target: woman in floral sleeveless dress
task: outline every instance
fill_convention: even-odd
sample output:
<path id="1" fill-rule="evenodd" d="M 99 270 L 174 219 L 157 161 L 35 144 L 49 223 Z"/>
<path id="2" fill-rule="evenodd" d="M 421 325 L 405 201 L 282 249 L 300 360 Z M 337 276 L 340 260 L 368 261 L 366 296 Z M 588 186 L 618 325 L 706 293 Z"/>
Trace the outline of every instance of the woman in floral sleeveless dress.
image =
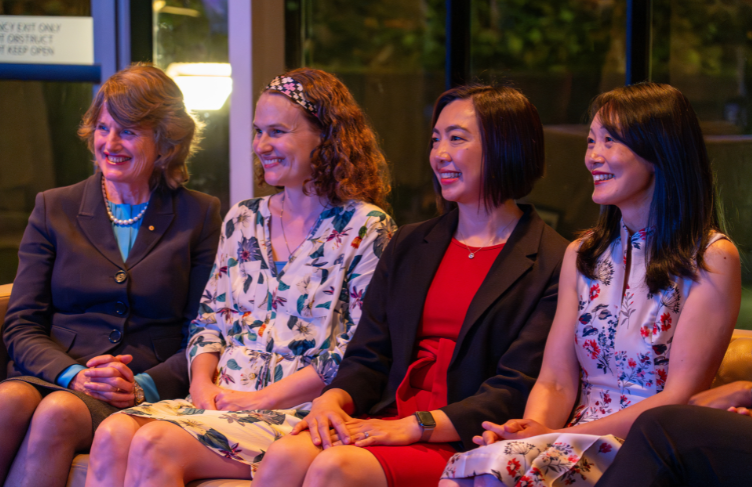
<path id="1" fill-rule="evenodd" d="M 524 418 L 499 425 L 486 422 L 484 435 L 473 440 L 482 447 L 450 458 L 440 487 L 480 485 L 532 486 L 593 485 L 613 459 L 631 425 L 641 412 L 660 405 L 685 403 L 693 394 L 708 388 L 725 351 L 738 313 L 741 289 L 739 256 L 733 244 L 719 232 L 710 165 L 696 116 L 684 95 L 668 85 L 646 83 L 616 89 L 598 97 L 591 108 L 592 120 L 585 162 L 594 182 L 593 200 L 603 207 L 597 225 L 568 247 L 562 269 L 557 312 L 546 347 L 541 374 L 529 397 Z"/>
<path id="2" fill-rule="evenodd" d="M 258 99 L 254 121 L 254 151 L 260 162 L 260 176 L 268 185 L 283 188 L 279 194 L 238 202 L 226 215 L 215 262 L 187 343 L 191 394 L 186 399 L 144 403 L 108 418 L 94 438 L 86 486 L 181 485 L 195 479 L 216 477 L 249 479 L 271 443 L 291 431 L 304 415 L 311 402 L 333 378 L 362 314 L 362 301 L 382 252 L 397 226 L 376 204 L 382 204 L 389 188 L 385 159 L 364 116 L 345 86 L 334 76 L 319 70 L 301 68 L 274 79 Z"/>

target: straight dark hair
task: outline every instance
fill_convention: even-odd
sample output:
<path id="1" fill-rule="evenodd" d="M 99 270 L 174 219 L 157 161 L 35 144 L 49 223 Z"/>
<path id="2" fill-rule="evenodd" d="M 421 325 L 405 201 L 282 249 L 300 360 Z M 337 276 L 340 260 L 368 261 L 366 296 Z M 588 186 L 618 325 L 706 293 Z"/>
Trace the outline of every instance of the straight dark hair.
<path id="1" fill-rule="evenodd" d="M 443 109 L 450 103 L 457 100 L 472 99 L 482 140 L 482 181 L 479 190 L 486 209 L 497 207 L 508 199 L 520 199 L 531 192 L 535 182 L 543 176 L 545 170 L 544 141 L 543 129 L 537 110 L 522 93 L 512 87 L 482 85 L 474 84 L 453 88 L 443 93 L 435 103 L 432 119 L 432 126 L 434 128 Z M 444 199 L 441 194 L 441 186 L 435 174 L 432 175 L 438 210 L 443 213 L 453 208 L 455 204 Z"/>
<path id="2" fill-rule="evenodd" d="M 609 134 L 642 158 L 653 164 L 655 171 L 655 187 L 650 209 L 648 226 L 655 229 L 652 236 L 648 236 L 646 281 L 651 293 L 670 288 L 672 276 L 697 280 L 698 269 L 707 270 L 704 260 L 704 253 L 713 232 L 719 230 L 720 222 L 714 195 L 714 177 L 697 117 L 688 100 L 680 91 L 668 85 L 647 82 L 618 88 L 595 98 L 590 107 L 591 120 L 597 115 Z M 597 260 L 620 234 L 621 211 L 614 205 L 603 205 L 596 225 L 582 234 L 582 242 L 577 259 L 578 270 L 590 279 L 596 278 Z"/>

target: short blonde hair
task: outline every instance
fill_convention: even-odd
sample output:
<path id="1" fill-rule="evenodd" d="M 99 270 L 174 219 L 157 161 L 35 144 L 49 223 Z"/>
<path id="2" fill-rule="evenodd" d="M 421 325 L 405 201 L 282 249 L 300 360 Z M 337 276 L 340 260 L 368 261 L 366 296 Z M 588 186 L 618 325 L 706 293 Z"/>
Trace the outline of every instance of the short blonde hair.
<path id="1" fill-rule="evenodd" d="M 109 78 L 101 87 L 83 118 L 78 135 L 87 142 L 90 150 L 94 153 L 94 132 L 102 109 L 106 103 L 108 112 L 117 123 L 124 127 L 133 128 L 145 128 L 153 130 L 159 157 L 155 163 L 150 182 L 152 188 L 163 185 L 175 190 L 189 180 L 189 174 L 186 162 L 189 156 L 197 151 L 203 124 L 194 119 L 185 107 L 182 93 L 174 81 L 161 70 L 151 65 L 138 63 L 119 71 Z"/>

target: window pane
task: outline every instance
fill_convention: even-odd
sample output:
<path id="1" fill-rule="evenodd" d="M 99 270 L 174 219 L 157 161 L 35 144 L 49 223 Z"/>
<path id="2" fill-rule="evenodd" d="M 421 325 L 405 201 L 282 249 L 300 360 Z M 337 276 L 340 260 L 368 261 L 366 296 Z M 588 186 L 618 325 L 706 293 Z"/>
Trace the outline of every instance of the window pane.
<path id="1" fill-rule="evenodd" d="M 700 0 L 673 0 L 655 5 L 653 75 L 655 80 L 669 83 L 683 92 L 690 100 L 701 122 L 709 155 L 716 173 L 720 199 L 724 209 L 728 233 L 739 249 L 742 257 L 743 293 L 741 312 L 737 324 L 738 328 L 752 329 L 752 219 L 752 200 L 749 189 L 752 184 L 752 99 L 749 94 L 752 87 L 752 64 L 750 60 L 752 37 L 752 5 L 743 1 L 708 2 Z"/>
<path id="2" fill-rule="evenodd" d="M 525 200 L 534 203 L 544 218 L 565 237 L 573 239 L 577 231 L 592 225 L 598 215 L 598 207 L 591 201 L 592 181 L 583 164 L 588 130 L 586 112 L 590 100 L 598 94 L 623 84 L 625 69 L 625 14 L 623 2 L 607 0 L 542 0 L 535 2 L 524 2 L 517 0 L 472 0 L 471 69 L 473 80 L 509 84 L 521 90 L 538 109 L 545 131 L 547 173 Z"/>
<path id="3" fill-rule="evenodd" d="M 93 170 L 91 154 L 76 133 L 80 120 L 92 99 L 92 85 L 87 83 L 71 83 L 24 81 L 0 81 L 0 144 L 0 240 L 0 284 L 12 282 L 16 273 L 18 248 L 37 193 L 52 188 L 74 184 L 86 178 Z M 0 1 L 0 15 L 90 16 L 90 0 L 9 1 Z"/>
<path id="4" fill-rule="evenodd" d="M 423 220 L 436 215 L 428 156 L 428 145 L 430 137 L 430 119 L 433 102 L 444 90 L 444 27 L 445 9 L 443 0 L 382 0 L 378 2 L 344 0 L 303 0 L 302 7 L 303 24 L 302 55 L 306 65 L 335 73 L 347 85 L 375 128 L 392 170 L 393 188 L 390 200 L 396 220 L 401 224 Z M 288 9 L 296 6 L 295 2 L 288 2 Z"/>
<path id="5" fill-rule="evenodd" d="M 229 68 L 227 21 L 228 9 L 227 0 L 161 0 L 153 2 L 155 20 L 154 58 L 155 64 L 174 77 L 183 90 L 187 105 L 205 125 L 204 138 L 200 145 L 201 150 L 189 159 L 190 180 L 187 187 L 216 196 L 221 200 L 223 215 L 229 208 L 229 108 L 227 87 L 225 70 Z"/>

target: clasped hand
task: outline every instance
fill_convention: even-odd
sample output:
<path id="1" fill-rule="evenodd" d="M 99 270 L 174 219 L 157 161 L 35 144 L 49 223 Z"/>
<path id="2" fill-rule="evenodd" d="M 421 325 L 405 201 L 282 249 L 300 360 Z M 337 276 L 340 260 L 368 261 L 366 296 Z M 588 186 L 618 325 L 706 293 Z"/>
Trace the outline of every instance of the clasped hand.
<path id="1" fill-rule="evenodd" d="M 514 439 L 521 439 L 539 435 L 551 433 L 555 431 L 531 419 L 515 419 L 507 421 L 502 426 L 488 421 L 482 423 L 482 427 L 486 430 L 481 436 L 476 436 L 472 439 L 474 443 L 482 446 L 489 445 L 498 441 Z"/>
<path id="2" fill-rule="evenodd" d="M 91 359 L 85 364 L 88 368 L 79 372 L 71 381 L 67 388 L 81 392 L 108 403 L 117 408 L 124 408 L 131 407 L 135 404 L 134 385 L 134 374 L 127 365 L 134 359 L 131 355 L 102 355 Z"/>

